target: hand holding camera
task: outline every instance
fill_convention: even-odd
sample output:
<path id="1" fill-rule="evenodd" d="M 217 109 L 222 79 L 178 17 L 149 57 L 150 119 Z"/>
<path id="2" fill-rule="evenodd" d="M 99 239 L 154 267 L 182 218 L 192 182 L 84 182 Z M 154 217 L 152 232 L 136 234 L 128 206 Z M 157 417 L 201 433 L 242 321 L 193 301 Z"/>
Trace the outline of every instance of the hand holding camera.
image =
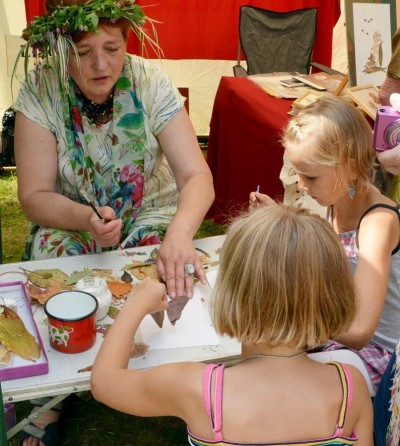
<path id="1" fill-rule="evenodd" d="M 393 93 L 390 97 L 391 106 L 380 106 L 377 111 L 376 119 L 374 129 L 373 147 L 376 151 L 380 152 L 388 150 L 393 148 L 400 144 L 400 94 Z"/>

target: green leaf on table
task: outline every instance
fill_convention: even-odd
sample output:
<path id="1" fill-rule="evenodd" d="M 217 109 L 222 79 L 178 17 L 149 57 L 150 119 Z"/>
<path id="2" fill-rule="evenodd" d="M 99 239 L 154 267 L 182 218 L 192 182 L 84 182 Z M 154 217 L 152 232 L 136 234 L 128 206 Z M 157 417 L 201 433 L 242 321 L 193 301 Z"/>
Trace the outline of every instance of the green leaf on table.
<path id="1" fill-rule="evenodd" d="M 62 271 L 58 269 L 39 269 L 31 271 L 28 271 L 22 268 L 21 268 L 28 276 L 29 281 L 38 286 L 42 288 L 48 287 L 51 283 L 58 282 L 61 286 L 65 286 L 68 275 Z"/>
<path id="2" fill-rule="evenodd" d="M 67 285 L 71 285 L 75 284 L 81 279 L 92 276 L 91 270 L 87 269 L 85 269 L 81 271 L 76 271 L 74 272 L 67 278 L 66 283 Z"/>

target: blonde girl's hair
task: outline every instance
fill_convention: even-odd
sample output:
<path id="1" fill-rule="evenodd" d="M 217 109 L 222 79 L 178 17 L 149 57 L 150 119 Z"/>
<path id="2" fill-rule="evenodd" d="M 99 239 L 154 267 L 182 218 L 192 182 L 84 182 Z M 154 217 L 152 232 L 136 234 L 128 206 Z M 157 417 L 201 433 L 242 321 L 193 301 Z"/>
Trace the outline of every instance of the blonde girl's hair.
<path id="1" fill-rule="evenodd" d="M 336 234 L 326 221 L 306 210 L 279 204 L 261 208 L 242 216 L 231 225 L 222 249 L 220 266 L 213 294 L 214 298 L 213 316 L 216 330 L 222 335 L 233 337 L 248 345 L 265 343 L 271 346 L 285 345 L 300 349 L 311 349 L 323 344 L 329 339 L 333 339 L 346 329 L 353 318 L 356 310 L 353 282 L 347 259 Z"/>
<path id="2" fill-rule="evenodd" d="M 311 163 L 330 166 L 338 168 L 340 179 L 349 185 L 350 165 L 349 160 L 354 160 L 352 167 L 356 169 L 356 177 L 357 187 L 363 189 L 373 181 L 375 158 L 372 141 L 373 136 L 372 131 L 365 117 L 351 104 L 333 95 L 326 95 L 309 105 L 289 122 L 283 134 L 282 143 L 288 153 L 306 150 L 306 160 Z"/>

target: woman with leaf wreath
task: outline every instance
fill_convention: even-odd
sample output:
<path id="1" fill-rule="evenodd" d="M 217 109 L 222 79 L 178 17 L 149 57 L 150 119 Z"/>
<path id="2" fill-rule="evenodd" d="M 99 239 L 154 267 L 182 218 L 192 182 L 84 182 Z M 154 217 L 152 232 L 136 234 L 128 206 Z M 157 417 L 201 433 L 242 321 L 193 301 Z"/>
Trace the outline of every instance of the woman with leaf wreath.
<path id="1" fill-rule="evenodd" d="M 14 107 L 17 111 L 15 132 L 16 160 L 18 171 L 18 193 L 22 209 L 32 223 L 23 259 L 32 260 L 72 255 L 97 253 L 121 247 L 125 248 L 162 242 L 157 261 L 158 272 L 166 283 L 170 296 L 192 295 L 193 272 L 204 282 L 205 275 L 192 243 L 193 237 L 213 200 L 212 176 L 202 154 L 194 131 L 184 106 L 184 100 L 167 75 L 156 65 L 140 57 L 126 54 L 127 33 L 132 30 L 142 43 L 159 50 L 157 42 L 143 26 L 153 23 L 132 0 L 46 0 L 46 14 L 37 18 L 22 32 L 26 43 L 19 54 L 27 59 L 31 52 L 36 61 L 36 68 L 27 74 Z"/>

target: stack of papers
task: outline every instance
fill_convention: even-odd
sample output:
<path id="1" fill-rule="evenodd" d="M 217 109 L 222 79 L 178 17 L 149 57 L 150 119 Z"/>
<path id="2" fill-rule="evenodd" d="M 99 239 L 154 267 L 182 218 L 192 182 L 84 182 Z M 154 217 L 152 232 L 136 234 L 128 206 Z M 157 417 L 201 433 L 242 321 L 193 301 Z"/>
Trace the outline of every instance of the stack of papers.
<path id="1" fill-rule="evenodd" d="M 248 79 L 255 83 L 272 96 L 276 97 L 285 98 L 290 98 L 294 99 L 299 97 L 306 93 L 310 89 L 305 85 L 303 85 L 295 88 L 286 86 L 280 82 L 291 78 L 297 73 L 279 72 L 276 73 L 272 73 L 253 75 L 248 76 Z"/>
<path id="2" fill-rule="evenodd" d="M 303 96 L 307 93 L 316 91 L 333 93 L 338 96 L 347 83 L 347 76 L 338 74 L 330 74 L 321 72 L 306 75 L 302 75 L 298 73 L 279 72 L 254 75 L 247 76 L 251 81 L 258 85 L 269 94 L 275 97 L 288 98 L 296 99 Z"/>

